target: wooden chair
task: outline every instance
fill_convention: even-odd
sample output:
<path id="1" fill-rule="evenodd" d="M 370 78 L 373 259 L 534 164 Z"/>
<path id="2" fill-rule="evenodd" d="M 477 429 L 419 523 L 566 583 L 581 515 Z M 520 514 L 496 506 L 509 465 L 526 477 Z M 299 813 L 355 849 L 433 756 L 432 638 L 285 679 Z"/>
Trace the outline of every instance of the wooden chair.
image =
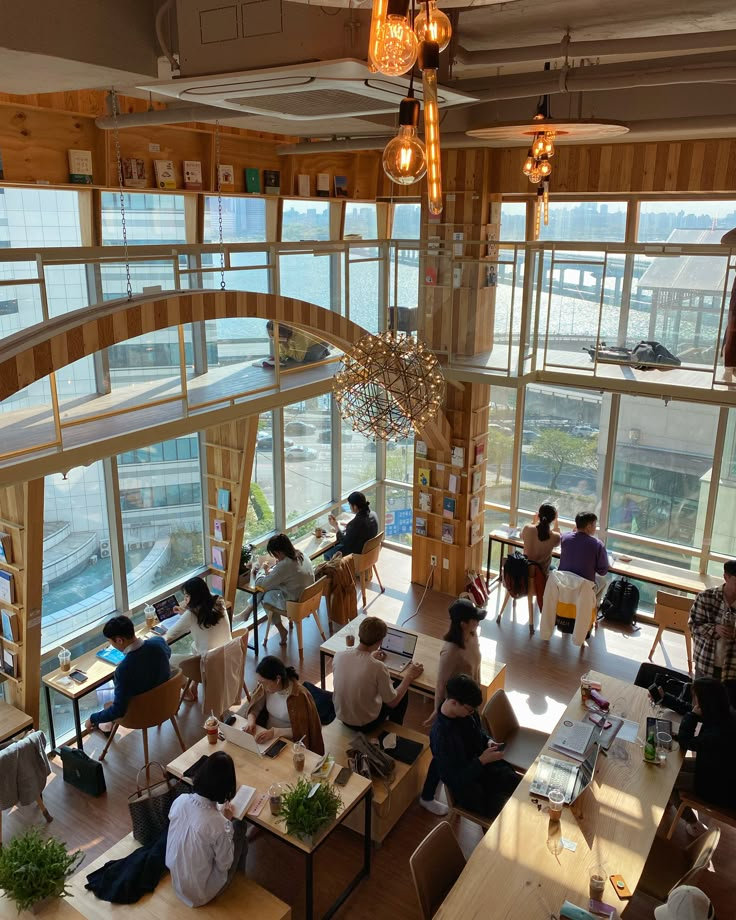
<path id="1" fill-rule="evenodd" d="M 143 736 L 144 764 L 147 769 L 147 782 L 148 780 L 149 751 L 148 744 L 148 728 L 159 726 L 167 720 L 171 721 L 182 750 L 186 749 L 176 719 L 184 677 L 180 669 L 175 668 L 166 682 L 146 692 L 133 697 L 124 716 L 113 724 L 112 730 L 99 759 L 103 760 L 119 727 L 142 730 Z"/>
<path id="2" fill-rule="evenodd" d="M 534 635 L 535 630 L 534 615 L 534 600 L 536 596 L 533 580 L 530 579 L 527 597 L 529 624 L 529 633 L 530 637 Z M 512 616 L 516 618 L 516 598 L 512 598 L 508 590 L 506 590 L 504 598 L 496 620 L 497 625 L 501 623 L 502 617 L 509 600 L 512 599 Z"/>
<path id="3" fill-rule="evenodd" d="M 327 582 L 326 578 L 322 577 L 313 584 L 304 589 L 298 601 L 287 601 L 286 611 L 279 610 L 266 603 L 262 604 L 268 613 L 267 625 L 264 640 L 264 646 L 266 643 L 274 615 L 286 616 L 290 621 L 289 628 L 296 626 L 298 643 L 299 657 L 303 659 L 303 646 L 302 621 L 313 615 L 322 640 L 326 642 L 326 637 L 319 619 L 319 609 L 321 601 Z"/>
<path id="4" fill-rule="evenodd" d="M 358 554 L 353 553 L 352 558 L 355 571 L 360 581 L 360 588 L 362 595 L 363 607 L 367 607 L 366 594 L 366 587 L 371 581 L 374 573 L 379 585 L 381 594 L 385 592 L 377 568 L 377 563 L 385 533 L 381 532 L 364 544 L 362 553 Z"/>
<path id="5" fill-rule="evenodd" d="M 452 829 L 447 822 L 443 820 L 423 839 L 410 858 L 410 866 L 423 920 L 431 920 L 464 869 L 466 862 L 465 857 Z"/>
<path id="6" fill-rule="evenodd" d="M 667 839 L 670 839 L 686 807 L 696 810 L 700 814 L 706 814 L 721 823 L 736 827 L 736 810 L 710 804 L 691 792 L 679 791 L 681 803 L 667 833 Z"/>
<path id="7" fill-rule="evenodd" d="M 488 732 L 496 742 L 505 743 L 504 759 L 517 771 L 526 772 L 547 742 L 549 737 L 546 733 L 533 729 L 520 726 L 513 709 L 504 690 L 498 689 L 482 709 L 481 718 Z"/>
<path id="8" fill-rule="evenodd" d="M 721 832 L 719 828 L 712 828 L 683 849 L 660 836 L 655 838 L 637 887 L 637 892 L 642 891 L 662 902 L 666 901 L 669 893 L 673 888 L 686 884 L 692 884 L 695 876 L 709 865 L 718 844 Z"/>
<path id="9" fill-rule="evenodd" d="M 650 662 L 657 646 L 661 640 L 665 628 L 683 633 L 685 640 L 689 673 L 693 672 L 691 635 L 688 623 L 689 614 L 692 606 L 691 598 L 672 594 L 662 591 L 657 591 L 654 610 L 654 620 L 658 627 L 658 631 L 648 656 Z"/>
<path id="10" fill-rule="evenodd" d="M 177 708 L 177 715 L 182 702 L 187 700 L 186 693 L 193 684 L 199 685 L 201 683 L 206 686 L 207 677 L 208 657 L 210 652 L 200 658 L 200 674 L 198 679 L 193 677 L 187 677 L 181 692 L 179 704 Z M 244 669 L 248 646 L 247 641 L 249 630 L 247 626 L 241 626 L 232 633 L 231 643 L 239 643 L 242 650 L 243 658 L 243 669 Z M 250 694 L 244 679 L 242 682 L 242 688 L 248 701 L 250 702 Z M 210 714 L 205 703 L 203 700 L 204 715 Z"/>
<path id="11" fill-rule="evenodd" d="M 462 817 L 481 826 L 485 831 L 490 827 L 493 819 L 487 817 L 471 811 L 457 804 L 449 787 L 445 783 L 444 788 L 449 810 L 448 815 L 448 821 L 455 817 Z"/>

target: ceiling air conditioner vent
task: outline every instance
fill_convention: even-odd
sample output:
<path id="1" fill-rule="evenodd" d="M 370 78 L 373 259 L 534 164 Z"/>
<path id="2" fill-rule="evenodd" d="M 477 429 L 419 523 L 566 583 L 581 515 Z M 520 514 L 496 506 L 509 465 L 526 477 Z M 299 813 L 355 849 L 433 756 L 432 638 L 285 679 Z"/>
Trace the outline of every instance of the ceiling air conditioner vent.
<path id="1" fill-rule="evenodd" d="M 343 115 L 367 114 L 385 111 L 385 104 L 354 92 L 334 89 L 323 89 L 319 92 L 299 92 L 281 93 L 270 96 L 263 96 L 244 98 L 232 98 L 231 102 L 246 107 L 251 111 L 257 110 L 302 118 L 339 117 Z"/>

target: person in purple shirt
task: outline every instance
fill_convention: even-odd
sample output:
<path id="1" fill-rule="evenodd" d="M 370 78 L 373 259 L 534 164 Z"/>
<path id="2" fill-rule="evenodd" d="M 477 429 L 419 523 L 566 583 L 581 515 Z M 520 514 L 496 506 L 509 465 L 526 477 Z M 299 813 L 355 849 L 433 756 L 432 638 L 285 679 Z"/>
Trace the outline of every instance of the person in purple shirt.
<path id="1" fill-rule="evenodd" d="M 575 517 L 576 530 L 565 534 L 561 537 L 559 570 L 572 572 L 596 584 L 596 594 L 599 598 L 606 585 L 609 566 L 607 551 L 603 543 L 595 537 L 598 519 L 594 512 L 580 512 Z"/>

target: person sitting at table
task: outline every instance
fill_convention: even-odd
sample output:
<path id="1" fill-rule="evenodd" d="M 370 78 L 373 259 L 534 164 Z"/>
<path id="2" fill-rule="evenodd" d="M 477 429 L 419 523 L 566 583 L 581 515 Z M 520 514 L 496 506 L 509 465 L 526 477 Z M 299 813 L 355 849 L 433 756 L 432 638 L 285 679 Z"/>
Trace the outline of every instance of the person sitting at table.
<path id="1" fill-rule="evenodd" d="M 723 681 L 729 693 L 732 705 L 736 705 L 736 591 L 736 559 L 725 561 L 723 568 L 723 584 L 700 592 L 696 597 L 689 616 L 689 626 L 692 636 L 695 677 L 712 677 Z"/>
<path id="2" fill-rule="evenodd" d="M 276 656 L 266 656 L 259 663 L 256 669 L 257 684 L 250 701 L 244 704 L 237 713 L 247 719 L 247 732 L 253 735 L 258 743 L 264 743 L 274 738 L 284 737 L 296 741 L 303 740 L 309 750 L 320 755 L 325 752 L 319 716 L 312 696 L 299 682 L 299 675 L 293 667 L 287 666 Z"/>
<path id="3" fill-rule="evenodd" d="M 713 678 L 697 678 L 692 685 L 692 710 L 683 717 L 677 739 L 682 750 L 695 752 L 696 756 L 684 760 L 673 789 L 672 802 L 679 807 L 680 801 L 679 791 L 694 792 L 697 796 L 714 805 L 732 809 L 736 807 L 736 788 L 731 771 L 736 760 L 736 715 L 730 706 L 728 693 L 724 684 Z M 695 837 L 704 830 L 689 807 L 681 814 L 687 825 L 688 834 Z"/>
<path id="4" fill-rule="evenodd" d="M 103 634 L 114 648 L 122 652 L 124 656 L 114 672 L 114 698 L 103 709 L 91 714 L 85 724 L 87 730 L 98 729 L 101 723 L 111 723 L 125 716 L 131 698 L 146 692 L 167 681 L 171 672 L 169 659 L 171 652 L 166 642 L 157 636 L 144 640 L 136 637 L 133 621 L 127 616 L 121 615 L 109 619 L 103 628 Z"/>
<path id="5" fill-rule="evenodd" d="M 597 530 L 598 516 L 593 512 L 579 512 L 575 518 L 576 530 L 562 535 L 560 542 L 560 558 L 559 571 L 564 572 L 571 572 L 594 583 L 597 599 L 601 596 L 606 585 L 609 568 L 608 555 L 604 544 L 594 536 Z"/>
<path id="6" fill-rule="evenodd" d="M 408 704 L 407 693 L 412 682 L 423 673 L 423 665 L 412 662 L 403 670 L 401 681 L 392 681 L 391 674 L 382 661 L 385 656 L 380 647 L 387 631 L 387 624 L 379 617 L 367 616 L 361 618 L 358 634 L 359 642 L 357 646 L 340 650 L 335 655 L 333 661 L 333 703 L 337 717 L 348 727 L 357 731 L 368 732 L 387 719 L 402 725 Z"/>
<path id="7" fill-rule="evenodd" d="M 165 862 L 171 873 L 174 890 L 179 898 L 189 907 L 197 907 L 208 903 L 229 886 L 239 868 L 244 872 L 247 853 L 247 822 L 233 819 L 233 811 L 229 801 L 235 796 L 237 783 L 234 763 L 230 755 L 223 751 L 216 751 L 208 757 L 194 777 L 192 794 L 179 795 L 170 808 Z M 219 810 L 218 803 L 225 806 Z"/>
<path id="8" fill-rule="evenodd" d="M 521 778 L 503 758 L 503 753 L 482 729 L 477 710 L 483 698 L 479 684 L 469 675 L 457 675 L 447 682 L 446 695 L 431 729 L 430 744 L 442 782 L 446 785 L 458 805 L 484 817 L 495 818 L 518 785 Z"/>
<path id="9" fill-rule="evenodd" d="M 431 727 L 446 697 L 446 685 L 451 678 L 459 674 L 467 674 L 480 685 L 481 669 L 481 653 L 478 635 L 479 623 L 487 616 L 487 611 L 476 607 L 472 600 L 460 598 L 449 607 L 450 627 L 444 637 L 444 641 L 439 657 L 433 712 L 424 723 L 425 727 Z M 437 763 L 433 759 L 430 764 L 422 793 L 419 801 L 421 806 L 434 814 L 441 815 L 447 814 L 448 807 L 434 798 L 440 779 Z"/>
<path id="10" fill-rule="evenodd" d="M 561 538 L 559 531 L 558 516 L 557 508 L 553 504 L 545 502 L 539 508 L 532 523 L 525 525 L 521 532 L 521 538 L 523 542 L 523 552 L 527 559 L 537 564 L 529 568 L 529 578 L 534 580 L 534 590 L 540 610 L 542 610 L 544 590 L 551 562 L 553 550 L 559 546 Z"/>
<path id="11" fill-rule="evenodd" d="M 283 323 L 279 323 L 278 359 L 280 368 L 295 363 L 309 363 L 322 360 L 329 355 L 329 347 L 325 342 L 316 340 L 304 332 L 295 329 Z M 266 325 L 267 333 L 271 341 L 271 355 L 263 361 L 263 367 L 271 368 L 275 366 L 276 358 L 273 352 L 274 323 L 270 319 Z"/>
<path id="12" fill-rule="evenodd" d="M 328 516 L 328 522 L 335 529 L 337 544 L 325 552 L 324 558 L 329 561 L 338 551 L 344 556 L 354 553 L 359 554 L 363 551 L 364 544 L 377 535 L 379 530 L 378 518 L 375 513 L 370 510 L 370 504 L 363 493 L 355 491 L 349 495 L 347 500 L 354 518 L 342 528 L 333 513 Z"/>
<path id="13" fill-rule="evenodd" d="M 263 591 L 262 602 L 276 611 L 272 616 L 272 622 L 276 625 L 282 646 L 286 645 L 288 633 L 282 622 L 280 612 L 285 613 L 287 601 L 297 601 L 304 589 L 315 583 L 315 578 L 311 560 L 301 552 L 296 550 L 288 536 L 283 532 L 270 538 L 267 544 L 267 552 L 278 561 L 272 567 L 267 561 L 255 581 L 255 587 Z"/>
<path id="14" fill-rule="evenodd" d="M 166 643 L 171 644 L 183 635 L 190 633 L 193 639 L 194 653 L 172 655 L 171 666 L 180 668 L 185 676 L 197 683 L 201 682 L 201 657 L 209 651 L 224 645 L 231 640 L 231 627 L 223 597 L 211 593 L 205 581 L 200 577 L 193 577 L 185 582 L 182 587 L 184 598 L 183 604 L 174 608 L 175 612 L 181 614 L 179 621 L 166 632 Z M 196 688 L 184 698 L 194 701 L 197 699 Z"/>

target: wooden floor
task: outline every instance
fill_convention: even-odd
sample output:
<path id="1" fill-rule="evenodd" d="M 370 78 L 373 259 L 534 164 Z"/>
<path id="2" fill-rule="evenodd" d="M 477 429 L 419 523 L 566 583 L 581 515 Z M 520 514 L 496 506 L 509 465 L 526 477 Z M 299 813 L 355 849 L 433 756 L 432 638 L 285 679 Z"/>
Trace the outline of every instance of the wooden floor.
<path id="1" fill-rule="evenodd" d="M 492 615 L 482 625 L 482 634 L 497 643 L 496 658 L 507 663 L 506 685 L 521 723 L 550 730 L 578 685 L 580 675 L 590 668 L 631 681 L 653 642 L 654 628 L 644 625 L 636 635 L 606 627 L 598 630 L 584 651 L 573 648 L 570 637 L 555 635 L 548 644 L 528 636 L 526 602 L 520 603 L 516 621 L 508 609 L 500 626 L 495 625 L 496 593 L 491 600 Z M 48 830 L 83 850 L 89 862 L 130 831 L 126 798 L 135 790 L 135 773 L 142 763 L 141 734 L 119 731 L 104 763 L 108 793 L 99 799 L 90 798 L 63 783 L 56 759 L 44 798 L 54 819 Z M 354 920 L 374 920 L 376 913 L 398 920 L 418 920 L 419 915 L 408 866 L 408 856 L 439 819 L 414 804 L 374 856 L 371 878 L 362 883 L 336 917 Z M 370 591 L 368 612 L 438 637 L 446 630 L 449 597 L 429 590 L 417 614 L 423 588 L 409 584 L 410 557 L 385 550 L 378 567 L 387 590 L 384 596 Z M 247 863 L 249 876 L 293 906 L 295 920 L 303 917 L 304 866 L 302 857 L 261 831 L 250 843 Z M 360 864 L 362 839 L 348 830 L 337 830 L 318 853 L 315 865 L 316 916 L 320 915 Z M 712 873 L 705 870 L 695 883 L 710 894 L 719 917 L 736 917 L 736 883 L 732 870 L 736 860 L 736 831 L 724 826 Z M 305 658 L 300 667 L 293 636 L 284 657 L 300 671 L 301 679 L 319 681 L 319 637 L 313 624 L 304 626 Z M 3 831 L 6 840 L 26 824 L 46 827 L 35 805 L 5 813 Z M 165 764 L 179 749 L 170 725 L 151 733 L 151 754 Z M 667 633 L 663 647 L 659 648 L 654 660 L 682 669 L 686 664 L 683 638 Z M 180 726 L 188 745 L 202 736 L 200 706 L 184 704 Z M 644 895 L 635 896 L 626 911 L 626 920 L 651 920 L 654 903 Z M 455 827 L 467 856 L 481 838 L 481 829 L 460 819 Z M 412 694 L 406 724 L 419 729 L 429 713 L 429 705 Z M 86 744 L 89 753 L 99 754 L 104 739 L 97 734 Z M 269 652 L 279 653 L 278 637 L 275 631 L 269 643 Z M 684 846 L 690 841 L 681 827 L 674 838 Z M 248 661 L 248 681 L 252 686 L 255 663 L 252 657 Z M 489 891 L 489 918 L 493 895 Z"/>

